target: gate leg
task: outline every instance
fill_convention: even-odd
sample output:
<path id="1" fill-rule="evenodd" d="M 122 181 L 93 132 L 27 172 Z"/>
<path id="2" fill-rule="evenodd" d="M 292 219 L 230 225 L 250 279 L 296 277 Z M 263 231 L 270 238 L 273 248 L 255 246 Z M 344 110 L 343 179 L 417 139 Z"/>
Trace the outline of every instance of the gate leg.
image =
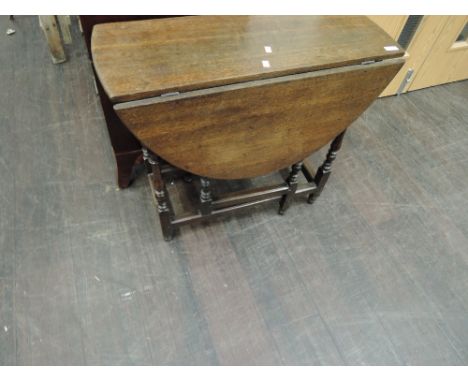
<path id="1" fill-rule="evenodd" d="M 282 216 L 289 206 L 294 195 L 297 189 L 298 183 L 298 175 L 302 168 L 302 161 L 292 165 L 291 171 L 286 181 L 289 187 L 287 194 L 283 195 L 280 201 L 279 214 Z"/>
<path id="2" fill-rule="evenodd" d="M 314 180 L 318 188 L 311 193 L 310 193 L 308 197 L 308 203 L 311 204 L 319 197 L 331 173 L 331 167 L 334 160 L 336 159 L 337 153 L 341 147 L 342 143 L 346 130 L 341 133 L 333 140 L 331 144 L 325 160 L 321 166 L 318 169 L 315 175 Z"/>
<path id="3" fill-rule="evenodd" d="M 212 211 L 212 198 L 210 186 L 210 180 L 206 178 L 202 177 L 200 177 L 201 188 L 200 191 L 200 211 L 202 215 L 210 215 Z"/>
<path id="4" fill-rule="evenodd" d="M 163 177 L 162 178 L 160 163 L 157 157 L 146 149 L 143 149 L 143 153 L 146 167 L 148 171 L 148 176 L 153 184 L 154 194 L 157 204 L 157 208 L 161 224 L 163 235 L 165 240 L 168 241 L 172 239 L 174 235 L 174 226 L 172 225 L 173 213 L 169 198 L 168 199 L 167 191 Z"/>

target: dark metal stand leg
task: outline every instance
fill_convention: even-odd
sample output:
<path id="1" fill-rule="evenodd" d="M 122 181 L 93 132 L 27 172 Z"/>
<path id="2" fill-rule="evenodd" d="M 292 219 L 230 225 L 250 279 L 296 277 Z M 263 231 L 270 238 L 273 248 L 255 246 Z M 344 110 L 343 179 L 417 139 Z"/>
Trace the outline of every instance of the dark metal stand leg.
<path id="1" fill-rule="evenodd" d="M 144 148 L 143 153 L 145 161 L 145 165 L 148 171 L 148 175 L 153 184 L 153 185 L 158 212 L 160 219 L 163 235 L 165 240 L 168 241 L 172 239 L 174 234 L 174 228 L 172 224 L 173 214 L 170 202 L 168 196 L 164 180 L 162 176 L 160 164 L 157 157 Z"/>
<path id="2" fill-rule="evenodd" d="M 202 215 L 210 215 L 212 211 L 212 198 L 209 179 L 201 177 L 200 178 L 201 187 L 200 192 L 200 211 Z"/>
<path id="3" fill-rule="evenodd" d="M 289 206 L 291 202 L 291 200 L 297 189 L 298 183 L 298 175 L 302 168 L 302 161 L 293 165 L 290 173 L 286 181 L 289 187 L 287 194 L 283 195 L 280 201 L 279 214 L 282 216 Z"/>
<path id="4" fill-rule="evenodd" d="M 314 180 L 317 186 L 317 188 L 313 193 L 309 194 L 308 203 L 311 204 L 319 197 L 331 173 L 331 167 L 334 160 L 336 159 L 337 153 L 341 147 L 342 143 L 346 130 L 345 130 L 337 136 L 332 142 L 331 144 L 325 160 L 321 166 L 318 169 L 315 175 Z"/>

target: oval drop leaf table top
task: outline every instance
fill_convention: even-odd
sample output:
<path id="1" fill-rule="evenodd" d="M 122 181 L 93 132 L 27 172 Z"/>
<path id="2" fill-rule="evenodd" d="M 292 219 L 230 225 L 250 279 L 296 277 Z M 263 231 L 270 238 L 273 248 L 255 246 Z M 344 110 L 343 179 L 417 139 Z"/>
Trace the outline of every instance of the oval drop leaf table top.
<path id="1" fill-rule="evenodd" d="M 382 59 L 402 56 L 404 52 L 392 38 L 365 16 L 189 16 L 164 19 L 98 24 L 93 29 L 91 45 L 94 66 L 106 93 L 113 102 L 136 100 L 171 92 L 193 90 L 263 78 L 267 78 L 359 63 L 366 60 Z M 390 46 L 395 46 L 396 50 L 385 50 Z"/>
<path id="2" fill-rule="evenodd" d="M 96 71 L 120 118 L 141 143 L 173 165 L 200 176 L 222 179 L 238 179 L 263 175 L 286 167 L 301 160 L 325 145 L 346 128 L 376 99 L 402 66 L 404 51 L 384 32 L 366 17 L 304 16 L 198 16 L 170 19 L 104 24 L 95 27 L 92 39 L 93 58 Z"/>

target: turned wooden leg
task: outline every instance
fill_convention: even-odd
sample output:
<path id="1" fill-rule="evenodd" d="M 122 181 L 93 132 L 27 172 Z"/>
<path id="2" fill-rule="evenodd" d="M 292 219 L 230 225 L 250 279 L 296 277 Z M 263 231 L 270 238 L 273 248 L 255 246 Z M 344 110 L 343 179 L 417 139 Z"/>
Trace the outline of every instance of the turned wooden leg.
<path id="1" fill-rule="evenodd" d="M 211 214 L 212 208 L 212 198 L 210 186 L 210 180 L 206 178 L 200 177 L 200 182 L 201 186 L 200 193 L 200 211 L 202 215 L 207 215 Z"/>
<path id="2" fill-rule="evenodd" d="M 317 185 L 317 189 L 309 195 L 308 199 L 308 203 L 311 204 L 319 197 L 331 173 L 331 167 L 334 160 L 336 159 L 337 153 L 341 147 L 342 143 L 346 130 L 345 130 L 337 136 L 332 142 L 331 144 L 325 160 L 323 163 L 318 169 L 314 177 L 314 181 Z"/>
<path id="3" fill-rule="evenodd" d="M 148 177 L 151 173 L 152 175 L 152 166 L 150 162 L 151 161 L 150 156 L 148 149 L 144 148 L 142 148 L 142 151 L 143 161 Z"/>
<path id="4" fill-rule="evenodd" d="M 282 216 L 289 206 L 294 195 L 297 189 L 298 181 L 298 175 L 302 168 L 302 161 L 293 165 L 290 173 L 286 181 L 289 187 L 287 194 L 283 195 L 280 201 L 279 214 Z"/>
<path id="5" fill-rule="evenodd" d="M 145 161 L 145 165 L 148 171 L 148 175 L 153 184 L 154 194 L 157 204 L 157 208 L 161 224 L 163 235 L 165 240 L 168 241 L 172 239 L 174 234 L 174 229 L 172 222 L 173 213 L 163 177 L 162 178 L 160 163 L 157 157 L 151 153 L 147 149 L 143 149 L 143 154 Z"/>

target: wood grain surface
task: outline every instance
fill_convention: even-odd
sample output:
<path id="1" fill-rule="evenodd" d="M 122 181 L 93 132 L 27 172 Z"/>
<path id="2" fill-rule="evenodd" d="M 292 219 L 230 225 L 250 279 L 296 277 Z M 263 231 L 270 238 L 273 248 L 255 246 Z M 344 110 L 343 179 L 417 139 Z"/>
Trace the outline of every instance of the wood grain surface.
<path id="1" fill-rule="evenodd" d="M 92 50 L 93 60 L 98 76 L 111 100 L 118 102 L 140 99 L 175 91 L 186 91 L 262 78 L 266 78 L 358 63 L 365 60 L 400 57 L 404 50 L 386 51 L 383 46 L 397 45 L 393 39 L 366 17 L 362 16 L 197 16 L 189 17 L 125 22 L 96 25 L 92 35 Z M 269 60 L 269 68 L 262 65 L 265 60 Z M 271 53 L 267 53 L 267 47 L 271 47 Z"/>
<path id="2" fill-rule="evenodd" d="M 360 115 L 374 100 L 387 85 L 398 71 L 403 63 L 403 59 L 393 59 L 370 65 L 357 65 L 244 83 L 184 93 L 180 95 L 156 98 L 119 104 L 115 106 L 116 112 L 124 123 L 144 145 L 173 165 L 195 174 L 218 179 L 238 179 L 264 175 L 286 167 L 301 160 L 328 143 Z"/>

